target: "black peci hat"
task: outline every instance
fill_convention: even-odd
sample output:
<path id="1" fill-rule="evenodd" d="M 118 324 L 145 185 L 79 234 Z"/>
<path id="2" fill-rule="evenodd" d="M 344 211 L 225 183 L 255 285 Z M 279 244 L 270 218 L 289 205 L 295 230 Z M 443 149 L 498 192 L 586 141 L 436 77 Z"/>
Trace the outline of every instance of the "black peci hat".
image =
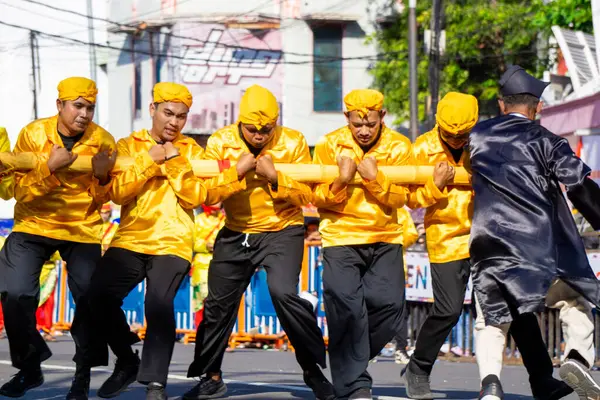
<path id="1" fill-rule="evenodd" d="M 499 82 L 500 87 L 501 85 L 500 91 L 503 96 L 507 96 L 521 94 L 530 94 L 540 99 L 544 90 L 550 83 L 539 80 L 529 74 L 521 67 L 517 65 L 513 65 L 504 73 Z"/>

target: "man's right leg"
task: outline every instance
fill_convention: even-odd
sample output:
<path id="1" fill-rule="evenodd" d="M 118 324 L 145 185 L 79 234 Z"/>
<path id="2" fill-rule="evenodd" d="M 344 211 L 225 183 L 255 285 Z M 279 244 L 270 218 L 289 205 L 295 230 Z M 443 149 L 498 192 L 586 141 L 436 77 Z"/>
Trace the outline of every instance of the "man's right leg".
<path id="1" fill-rule="evenodd" d="M 36 328 L 36 318 L 35 314 L 38 306 L 40 285 L 39 280 L 42 267 L 45 261 L 49 259 L 55 248 L 55 241 L 44 237 L 17 232 L 13 232 L 8 237 L 0 253 L 0 276 L 3 280 L 2 299 L 5 327 L 9 342 L 10 353 L 13 366 L 21 371 L 0 388 L 0 395 L 8 397 L 21 397 L 30 389 L 40 386 L 44 380 L 40 368 L 40 364 L 51 356 L 51 351 Z"/>
<path id="2" fill-rule="evenodd" d="M 194 359 L 188 370 L 188 377 L 199 377 L 206 374 L 197 385 L 184 394 L 184 400 L 215 398 L 222 396 L 226 393 L 227 389 L 222 379 L 221 366 L 224 355 L 237 315 L 241 299 L 254 273 L 254 268 L 250 262 L 250 250 L 242 245 L 245 235 L 224 228 L 219 234 L 216 240 L 214 255 L 209 267 L 208 278 L 208 295 L 204 303 L 204 311 L 203 318 L 197 329 Z"/>
<path id="3" fill-rule="evenodd" d="M 110 398 L 118 395 L 136 380 L 140 361 L 138 355 L 132 351 L 131 345 L 140 341 L 139 337 L 132 332 L 122 309 L 123 299 L 144 279 L 147 256 L 120 248 L 109 248 L 99 262 L 91 281 L 89 308 L 94 322 L 94 334 L 92 338 L 95 342 L 91 347 L 96 350 L 102 349 L 105 354 L 97 354 L 92 357 L 94 364 L 108 365 L 108 353 L 106 349 L 106 343 L 110 346 L 117 359 L 113 374 L 106 380 L 97 392 L 98 396 L 102 398 Z"/>

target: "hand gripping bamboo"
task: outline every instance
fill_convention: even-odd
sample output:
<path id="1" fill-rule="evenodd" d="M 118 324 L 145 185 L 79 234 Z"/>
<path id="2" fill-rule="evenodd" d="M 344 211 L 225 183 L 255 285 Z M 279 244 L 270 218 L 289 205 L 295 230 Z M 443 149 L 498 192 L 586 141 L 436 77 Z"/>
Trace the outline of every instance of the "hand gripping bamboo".
<path id="1" fill-rule="evenodd" d="M 299 182 L 312 182 L 317 183 L 333 181 L 338 175 L 338 167 L 334 165 L 302 164 L 294 164 L 276 163 L 274 168 Z M 434 166 L 381 166 L 379 168 L 391 182 L 401 184 L 425 184 L 433 173 Z M 0 161 L 11 169 L 22 170 L 30 170 L 35 168 L 40 158 L 34 153 L 20 153 L 2 152 L 0 156 Z M 192 160 L 191 164 L 195 175 L 202 178 L 208 178 L 216 176 L 221 172 L 219 162 L 212 160 Z M 67 168 L 72 171 L 85 172 L 92 172 L 91 156 L 80 156 Z M 463 167 L 455 168 L 455 178 L 451 185 L 470 185 L 470 175 Z M 135 158 L 131 157 L 118 156 L 113 171 L 118 172 L 126 169 L 133 164 Z M 359 184 L 362 180 L 357 173 L 353 183 Z M 236 164 L 232 161 L 231 166 Z"/>

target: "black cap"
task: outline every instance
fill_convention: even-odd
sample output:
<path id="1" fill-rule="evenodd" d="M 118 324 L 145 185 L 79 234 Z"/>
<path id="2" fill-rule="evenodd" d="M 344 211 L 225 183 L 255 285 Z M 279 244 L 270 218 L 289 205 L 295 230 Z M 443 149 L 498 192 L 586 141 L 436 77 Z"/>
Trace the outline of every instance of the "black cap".
<path id="1" fill-rule="evenodd" d="M 540 99 L 544 90 L 550 83 L 539 80 L 530 75 L 521 67 L 517 65 L 512 65 L 503 75 L 498 83 L 501 86 L 500 91 L 503 96 L 522 94 L 530 94 Z"/>

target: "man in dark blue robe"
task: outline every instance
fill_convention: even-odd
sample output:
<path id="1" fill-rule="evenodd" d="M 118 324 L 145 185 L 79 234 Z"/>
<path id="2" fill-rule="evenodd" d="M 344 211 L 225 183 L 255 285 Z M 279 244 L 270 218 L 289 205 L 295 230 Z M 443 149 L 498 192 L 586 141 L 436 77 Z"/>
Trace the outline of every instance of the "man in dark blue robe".
<path id="1" fill-rule="evenodd" d="M 600 285 L 589 264 L 585 249 L 560 186 L 565 186 L 568 198 L 595 229 L 600 229 L 600 189 L 589 177 L 591 170 L 573 152 L 567 140 L 555 135 L 534 121 L 542 106 L 539 98 L 548 83 L 537 80 L 520 67 L 512 65 L 500 80 L 502 98 L 498 100 L 503 116 L 490 119 L 475 126 L 470 135 L 469 150 L 475 196 L 470 248 L 474 289 L 479 314 L 476 326 L 476 350 L 482 383 L 481 400 L 501 399 L 503 395 L 499 379 L 505 338 L 510 326 L 543 310 L 546 305 L 560 308 L 568 353 L 560 371 L 561 378 L 578 393 L 581 399 L 600 399 L 600 389 L 588 372 L 593 362 L 593 325 L 589 319 L 589 306 L 585 300 L 600 306 Z M 541 364 L 549 365 L 549 358 L 538 353 Z M 531 337 L 542 337 L 537 328 Z"/>

